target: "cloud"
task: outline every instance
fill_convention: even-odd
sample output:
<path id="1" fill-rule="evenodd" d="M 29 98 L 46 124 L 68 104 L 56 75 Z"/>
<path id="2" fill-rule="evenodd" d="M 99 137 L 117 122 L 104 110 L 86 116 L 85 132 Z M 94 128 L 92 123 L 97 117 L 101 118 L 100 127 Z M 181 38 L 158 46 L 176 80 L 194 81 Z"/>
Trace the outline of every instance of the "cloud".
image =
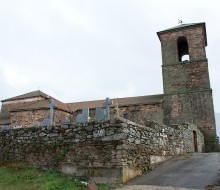
<path id="1" fill-rule="evenodd" d="M 153 1 L 133 0 L 129 1 L 123 0 L 108 0 L 104 1 L 94 0 L 85 0 L 81 1 L 71 0 L 51 0 L 45 1 L 23 0 L 19 1 L 10 0 L 1 2 L 0 11 L 0 56 L 2 60 L 0 64 L 0 80 L 1 90 L 0 99 L 2 99 L 39 89 L 65 102 L 69 102 L 102 99 L 108 96 L 111 98 L 157 94 L 163 93 L 162 80 L 162 62 L 160 44 L 156 32 L 175 26 L 180 18 L 186 22 L 206 22 L 208 39 L 207 56 L 209 60 L 210 77 L 216 111 L 220 112 L 219 74 L 218 58 L 220 46 L 220 28 L 217 24 L 219 2 L 215 0 L 211 3 L 205 0 L 185 1 L 161 0 Z"/>
<path id="2" fill-rule="evenodd" d="M 5 81 L 6 85 L 8 85 L 8 87 L 14 89 L 21 88 L 27 85 L 30 85 L 30 77 L 26 74 L 22 68 L 18 68 L 13 65 L 13 66 L 6 61 L 5 61 L 2 59 L 0 59 L 0 75 L 2 76 L 2 80 Z"/>
<path id="3" fill-rule="evenodd" d="M 87 32 L 95 32 L 96 30 L 95 23 L 85 14 L 84 9 L 84 2 L 82 1 L 80 1 L 76 3 L 76 1 L 74 2 L 63 0 L 54 0 L 53 3 L 55 10 L 57 10 L 61 16 L 62 17 L 68 22 L 75 27 L 81 27 Z"/>

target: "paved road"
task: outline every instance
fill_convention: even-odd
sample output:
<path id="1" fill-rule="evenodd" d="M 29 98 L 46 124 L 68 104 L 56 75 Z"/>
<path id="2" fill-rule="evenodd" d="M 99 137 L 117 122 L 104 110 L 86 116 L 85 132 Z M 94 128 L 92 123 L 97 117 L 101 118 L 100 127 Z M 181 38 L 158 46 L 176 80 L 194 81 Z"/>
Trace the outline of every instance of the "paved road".
<path id="1" fill-rule="evenodd" d="M 218 180 L 220 179 L 220 158 L 218 153 L 196 153 L 189 157 L 182 157 L 173 159 L 166 162 L 162 164 L 156 168 L 151 172 L 143 175 L 132 180 L 123 188 L 121 190 L 127 189 L 135 190 L 150 189 L 154 190 L 161 189 L 185 189 L 183 188 L 192 189 L 204 189 L 208 185 L 214 184 Z"/>

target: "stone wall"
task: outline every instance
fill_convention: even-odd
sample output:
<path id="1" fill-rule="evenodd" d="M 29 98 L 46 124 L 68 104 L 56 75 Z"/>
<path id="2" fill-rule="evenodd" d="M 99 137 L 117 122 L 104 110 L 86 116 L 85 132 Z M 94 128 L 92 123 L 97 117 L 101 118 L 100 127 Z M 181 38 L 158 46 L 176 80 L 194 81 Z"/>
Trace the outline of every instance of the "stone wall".
<path id="1" fill-rule="evenodd" d="M 210 87 L 209 75 L 207 71 L 208 71 L 208 65 L 207 61 L 201 60 L 203 61 L 188 61 L 177 64 L 163 66 L 163 73 L 164 85 L 166 86 L 165 90 L 165 94 L 174 93 L 184 92 L 187 90 L 192 90 L 209 89 Z"/>
<path id="2" fill-rule="evenodd" d="M 194 124 L 190 124 L 186 123 L 181 126 L 182 128 L 182 134 L 185 150 L 188 152 L 204 152 L 205 148 L 204 139 L 203 133 L 199 130 L 197 128 Z M 193 141 L 197 141 L 196 146 L 195 148 L 195 142 Z M 194 135 L 196 135 L 195 138 L 197 139 L 194 139 Z M 195 150 L 196 149 L 198 150 Z"/>
<path id="3" fill-rule="evenodd" d="M 66 112 L 62 110 L 56 109 L 54 111 L 54 123 L 55 125 L 62 124 L 64 119 L 67 118 L 70 122 L 72 115 L 68 112 Z"/>
<path id="4" fill-rule="evenodd" d="M 44 119 L 49 117 L 49 110 L 31 110 L 29 111 L 23 111 L 15 112 L 11 112 L 11 125 L 9 125 L 13 128 L 14 127 L 31 127 L 33 126 L 35 121 L 38 121 L 40 125 L 43 120 Z"/>
<path id="5" fill-rule="evenodd" d="M 50 113 L 49 109 L 41 109 L 39 110 L 31 110 L 15 112 L 11 112 L 11 125 L 9 126 L 13 127 L 11 128 L 16 127 L 32 127 L 36 121 L 40 127 L 42 122 L 44 119 L 49 118 L 49 113 Z M 66 118 L 70 118 L 70 113 L 56 109 L 54 111 L 54 124 L 62 124 L 63 120 Z"/>
<path id="6" fill-rule="evenodd" d="M 122 116 L 120 117 L 136 122 L 134 123 L 142 124 L 147 120 L 153 120 L 158 122 L 161 123 L 163 122 L 163 112 L 162 103 L 153 103 L 155 104 L 151 104 L 145 105 L 146 104 L 135 105 L 119 106 L 119 116 Z M 94 121 L 95 119 L 95 109 L 90 109 L 89 114 L 91 121 Z M 72 123 L 76 121 L 76 117 L 77 115 L 82 113 L 82 110 L 78 110 L 73 113 Z M 111 107 L 110 110 L 110 111 L 113 115 L 115 111 L 115 107 Z"/>
<path id="7" fill-rule="evenodd" d="M 5 161 L 16 162 L 24 161 L 34 166 L 47 169 L 52 168 L 56 168 L 69 175 L 80 176 L 87 176 L 92 178 L 98 182 L 106 182 L 110 183 L 121 182 L 125 182 L 151 169 L 153 164 L 167 159 L 173 156 L 194 151 L 185 143 L 192 141 L 192 135 L 190 131 L 195 130 L 200 136 L 197 137 L 199 147 L 199 151 L 202 151 L 202 136 L 195 127 L 193 130 L 189 124 L 169 127 L 150 120 L 143 125 L 137 124 L 128 120 L 117 117 L 110 120 L 112 121 L 96 122 L 91 122 L 83 124 L 76 124 L 57 126 L 50 126 L 42 128 L 24 128 L 5 130 L 0 131 L 0 158 Z"/>
<path id="8" fill-rule="evenodd" d="M 3 112 L 7 112 L 13 109 L 19 108 L 29 105 L 31 103 L 37 102 L 46 99 L 42 97 L 34 97 L 32 98 L 23 99 L 15 100 L 6 101 L 2 102 L 2 104 L 1 111 Z"/>
<path id="9" fill-rule="evenodd" d="M 179 123 L 187 122 L 195 124 L 204 134 L 206 141 L 206 146 L 205 148 L 206 152 L 212 151 L 216 151 L 215 147 L 216 139 L 216 134 L 215 121 L 212 96 L 212 92 L 211 90 L 207 90 L 205 91 L 197 91 L 193 92 L 176 94 L 170 95 L 165 95 L 164 98 L 164 123 L 168 125 L 172 124 Z"/>
<path id="10" fill-rule="evenodd" d="M 145 120 L 153 120 L 158 122 L 161 123 L 163 122 L 163 114 L 162 103 L 158 103 L 156 104 L 142 105 L 138 105 L 120 106 L 120 116 L 126 119 L 128 119 L 134 122 L 139 124 L 143 124 Z"/>

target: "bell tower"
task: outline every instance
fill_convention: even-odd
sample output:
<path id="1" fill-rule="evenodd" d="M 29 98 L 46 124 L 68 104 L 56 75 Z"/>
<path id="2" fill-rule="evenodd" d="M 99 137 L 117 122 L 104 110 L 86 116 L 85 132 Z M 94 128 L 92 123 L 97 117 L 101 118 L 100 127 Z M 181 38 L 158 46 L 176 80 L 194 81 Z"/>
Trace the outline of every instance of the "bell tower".
<path id="1" fill-rule="evenodd" d="M 206 152 L 213 151 L 215 150 L 216 140 L 216 131 L 214 111 L 212 94 L 212 90 L 210 86 L 208 67 L 208 62 L 206 55 L 205 47 L 207 46 L 207 40 L 205 23 L 194 23 L 192 24 L 184 24 L 157 33 L 161 42 L 162 56 L 162 69 L 163 77 L 164 99 L 164 123 L 168 125 L 171 124 L 180 124 L 186 122 L 195 124 L 204 134 L 205 138 L 205 148 Z"/>

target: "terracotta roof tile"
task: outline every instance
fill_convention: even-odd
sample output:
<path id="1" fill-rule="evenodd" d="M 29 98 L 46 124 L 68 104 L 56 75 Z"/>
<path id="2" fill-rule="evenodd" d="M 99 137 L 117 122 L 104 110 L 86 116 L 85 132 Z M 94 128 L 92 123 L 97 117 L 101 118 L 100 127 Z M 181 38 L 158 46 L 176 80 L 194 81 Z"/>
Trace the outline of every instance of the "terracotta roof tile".
<path id="1" fill-rule="evenodd" d="M 11 110 L 12 112 L 24 110 L 42 109 L 49 109 L 50 99 L 45 99 L 47 100 L 43 100 L 32 103 L 26 106 Z M 53 98 L 55 103 L 55 108 L 60 109 L 64 111 L 71 112 L 70 108 L 64 103 L 61 102 Z"/>
<path id="2" fill-rule="evenodd" d="M 78 110 L 86 107 L 89 108 L 104 107 L 105 105 L 105 100 L 99 100 L 80 102 L 70 103 L 66 103 L 66 104 L 42 92 L 38 90 L 39 91 L 35 91 L 18 96 L 4 100 L 2 101 L 7 101 L 21 99 L 27 98 L 36 97 L 40 96 L 45 97 L 45 100 L 37 101 L 38 102 L 33 102 L 23 107 L 21 107 L 11 110 L 12 111 L 30 110 L 37 109 L 48 109 L 49 107 L 50 102 L 50 98 L 54 99 L 55 103 L 55 108 L 63 110 L 69 112 Z M 112 106 L 115 106 L 117 102 L 119 106 L 137 105 L 148 104 L 152 104 L 161 103 L 163 99 L 163 95 L 153 95 L 149 96 L 140 96 L 134 97 L 118 98 L 110 99 L 114 102 Z"/>
<path id="3" fill-rule="evenodd" d="M 41 97 L 50 98 L 50 96 L 44 93 L 39 90 L 31 92 L 28 93 L 13 97 L 8 99 L 2 100 L 2 102 L 14 100 L 22 99 L 36 97 Z"/>
<path id="4" fill-rule="evenodd" d="M 31 92 L 25 94 L 13 97 L 8 99 L 2 100 L 2 102 L 10 101 L 15 100 L 30 98 L 37 97 L 43 97 L 46 99 L 35 102 L 32 102 L 29 104 L 25 106 L 23 106 L 9 111 L 29 110 L 34 109 L 36 109 L 49 108 L 50 100 L 50 99 L 54 99 L 55 103 L 55 108 L 57 108 L 66 111 L 71 112 L 71 111 L 67 105 L 56 99 L 44 93 L 39 90 Z"/>
<path id="5" fill-rule="evenodd" d="M 140 96 L 134 97 L 118 98 L 110 99 L 113 101 L 113 105 L 111 106 L 115 106 L 117 102 L 119 106 L 137 105 L 148 104 L 152 104 L 161 103 L 163 100 L 163 95 L 153 95 L 149 96 Z M 104 107 L 105 105 L 105 100 L 96 100 L 94 101 L 87 101 L 83 102 L 67 103 L 67 104 L 72 111 L 75 111 L 79 109 L 85 108 L 89 108 Z"/>

